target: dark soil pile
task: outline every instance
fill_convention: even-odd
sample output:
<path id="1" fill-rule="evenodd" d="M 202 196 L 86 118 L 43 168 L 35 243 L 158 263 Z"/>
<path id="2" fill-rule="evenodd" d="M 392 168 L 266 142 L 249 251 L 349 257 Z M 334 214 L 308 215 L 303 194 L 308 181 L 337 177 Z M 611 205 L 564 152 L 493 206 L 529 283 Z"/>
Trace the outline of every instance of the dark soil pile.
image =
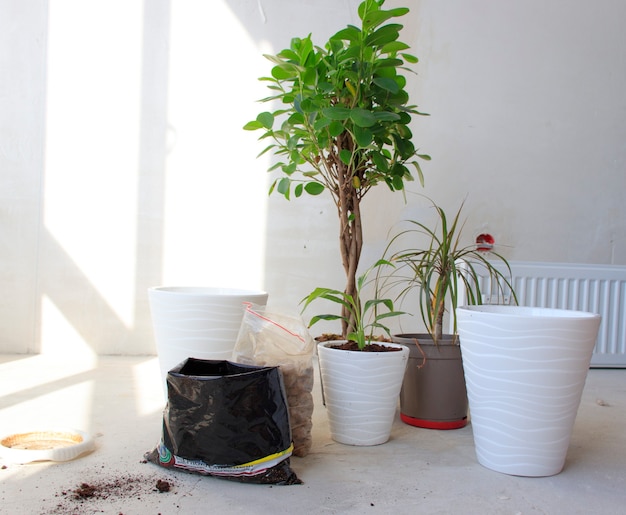
<path id="1" fill-rule="evenodd" d="M 167 493 L 173 491 L 175 486 L 172 480 L 157 479 L 153 476 L 133 475 L 120 474 L 114 477 L 87 480 L 74 487 L 65 489 L 55 496 L 58 501 L 55 507 L 46 513 L 52 515 L 69 514 L 92 513 L 98 510 L 96 505 L 100 501 L 106 501 L 133 499 L 140 499 L 144 496 Z"/>

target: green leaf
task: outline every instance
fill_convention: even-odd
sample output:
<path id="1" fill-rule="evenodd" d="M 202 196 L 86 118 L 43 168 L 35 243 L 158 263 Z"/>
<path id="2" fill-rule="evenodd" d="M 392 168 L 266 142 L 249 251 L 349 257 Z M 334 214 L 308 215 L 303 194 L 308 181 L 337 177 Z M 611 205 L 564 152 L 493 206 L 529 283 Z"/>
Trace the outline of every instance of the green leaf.
<path id="1" fill-rule="evenodd" d="M 297 149 L 300 140 L 299 136 L 296 135 L 289 137 L 286 143 L 286 148 L 290 151 Z"/>
<path id="2" fill-rule="evenodd" d="M 332 138 L 339 136 L 345 129 L 344 124 L 340 121 L 334 121 L 330 124 L 329 128 L 329 132 Z"/>
<path id="3" fill-rule="evenodd" d="M 375 11 L 370 12 L 366 14 L 364 19 L 362 19 L 364 28 L 372 29 L 378 26 L 388 20 L 394 17 L 399 17 L 404 15 L 409 12 L 409 9 L 405 7 L 402 7 L 384 11 L 383 10 Z"/>
<path id="4" fill-rule="evenodd" d="M 412 133 L 408 125 L 399 125 L 396 127 L 398 135 L 405 140 L 410 141 L 412 137 Z M 411 152 L 414 152 L 414 148 L 412 146 L 411 148 Z"/>
<path id="5" fill-rule="evenodd" d="M 304 116 L 301 114 L 303 113 L 295 112 L 288 119 L 288 123 L 293 126 L 294 125 L 302 125 L 304 122 Z"/>
<path id="6" fill-rule="evenodd" d="M 392 134 L 393 137 L 395 149 L 401 158 L 406 159 L 410 158 L 414 154 L 415 150 L 412 143 L 409 138 L 404 138 L 398 134 Z"/>
<path id="7" fill-rule="evenodd" d="M 370 155 L 371 158 L 378 171 L 383 173 L 387 173 L 389 169 L 389 164 L 387 159 L 383 155 L 378 152 L 372 152 Z"/>
<path id="8" fill-rule="evenodd" d="M 255 130 L 259 129 L 264 128 L 263 124 L 256 120 L 246 123 L 243 127 L 244 130 Z"/>
<path id="9" fill-rule="evenodd" d="M 400 123 L 404 125 L 408 125 L 411 121 L 411 117 L 408 113 L 404 112 L 400 112 Z"/>
<path id="10" fill-rule="evenodd" d="M 324 108 L 322 111 L 323 115 L 332 120 L 345 120 L 350 117 L 351 109 L 339 106 L 332 106 L 334 107 Z"/>
<path id="11" fill-rule="evenodd" d="M 372 112 L 362 108 L 355 108 L 350 111 L 350 117 L 354 123 L 356 125 L 360 127 L 369 127 L 373 126 L 376 122 L 376 118 Z"/>
<path id="12" fill-rule="evenodd" d="M 272 113 L 268 112 L 263 112 L 258 115 L 256 119 L 263 127 L 267 129 L 271 129 L 273 126 L 274 120 L 274 116 Z"/>
<path id="13" fill-rule="evenodd" d="M 398 191 L 403 189 L 404 185 L 402 176 L 394 176 L 392 179 L 393 189 Z"/>
<path id="14" fill-rule="evenodd" d="M 342 50 L 344 46 L 343 40 L 330 38 L 328 42 L 326 43 L 325 47 L 329 53 L 333 54 L 338 52 Z"/>
<path id="15" fill-rule="evenodd" d="M 349 165 L 352 157 L 352 153 L 351 151 L 346 149 L 342 149 L 339 154 L 339 156 L 341 160 L 344 164 Z"/>
<path id="16" fill-rule="evenodd" d="M 382 47 L 381 50 L 382 53 L 393 53 L 410 48 L 409 45 L 400 41 L 395 41 L 387 44 Z"/>
<path id="17" fill-rule="evenodd" d="M 318 287 L 306 297 L 301 300 L 300 304 L 304 303 L 303 310 L 312 302 L 319 298 L 334 302 L 346 307 L 350 309 L 350 302 L 352 301 L 352 297 L 338 290 Z M 335 315 L 317 315 L 314 320 L 335 320 L 343 318 L 341 316 Z M 315 322 L 311 321 L 309 325 L 311 325 Z"/>
<path id="18" fill-rule="evenodd" d="M 300 149 L 294 149 L 289 153 L 289 157 L 292 162 L 293 168 L 293 170 L 289 173 L 293 173 L 294 170 L 295 172 L 296 164 L 302 164 L 304 161 L 300 153 Z"/>
<path id="19" fill-rule="evenodd" d="M 299 58 L 298 56 L 293 50 L 289 49 L 284 49 L 275 56 L 278 57 L 285 61 L 290 60 L 295 61 L 297 62 Z M 274 59 L 270 59 L 270 56 L 266 56 L 268 59 L 272 60 Z"/>
<path id="20" fill-rule="evenodd" d="M 384 46 L 384 45 L 396 40 L 399 36 L 399 32 L 402 28 L 402 25 L 398 24 L 388 24 L 378 29 L 367 37 L 365 41 L 365 45 L 375 47 Z"/>
<path id="21" fill-rule="evenodd" d="M 363 309 L 363 313 L 367 312 L 372 309 L 372 308 L 381 304 L 385 306 L 388 310 L 393 312 L 393 302 L 389 299 L 382 299 L 374 298 L 376 299 L 371 299 L 365 302 Z M 385 317 L 385 315 L 383 314 L 378 314 L 376 319 Z"/>
<path id="22" fill-rule="evenodd" d="M 297 73 L 295 71 L 286 69 L 284 66 L 279 65 L 272 68 L 271 73 L 272 77 L 278 80 L 284 80 L 296 77 Z"/>
<path id="23" fill-rule="evenodd" d="M 316 119 L 313 125 L 314 130 L 317 131 L 323 129 L 331 124 L 331 120 L 327 118 L 319 118 L 317 119 Z"/>
<path id="24" fill-rule="evenodd" d="M 317 110 L 317 106 L 316 105 L 310 98 L 305 98 L 307 99 L 303 99 L 300 103 L 300 108 L 303 112 L 308 113 L 309 113 L 313 112 Z"/>
<path id="25" fill-rule="evenodd" d="M 401 54 L 405 61 L 406 61 L 409 63 L 416 63 L 419 61 L 417 57 L 413 55 L 404 53 Z"/>
<path id="26" fill-rule="evenodd" d="M 404 64 L 402 60 L 401 59 L 393 58 L 390 58 L 386 59 L 381 59 L 376 62 L 376 68 L 378 69 L 388 67 L 398 67 L 403 65 Z"/>
<path id="27" fill-rule="evenodd" d="M 270 150 L 276 146 L 275 144 L 271 144 L 264 149 L 256 156 L 257 158 L 263 155 Z"/>
<path id="28" fill-rule="evenodd" d="M 303 191 L 303 187 L 304 187 L 302 183 L 298 183 L 300 184 L 297 184 L 294 190 L 295 197 L 297 198 L 301 196 Z"/>
<path id="29" fill-rule="evenodd" d="M 321 81 L 317 83 L 317 87 L 321 92 L 326 93 L 332 92 L 334 90 L 334 86 L 330 83 L 325 81 Z"/>
<path id="30" fill-rule="evenodd" d="M 348 25 L 347 27 L 341 30 L 335 34 L 329 39 L 334 40 L 344 40 L 353 42 L 358 41 L 361 33 L 360 29 L 352 25 Z"/>
<path id="31" fill-rule="evenodd" d="M 327 314 L 323 314 L 321 315 L 317 315 L 311 318 L 311 319 L 309 323 L 309 328 L 317 322 L 322 320 L 329 321 L 339 320 L 343 320 L 343 317 L 339 316 L 340 315 Z"/>
<path id="32" fill-rule="evenodd" d="M 369 129 L 360 127 L 355 125 L 354 130 L 354 135 L 358 145 L 361 147 L 367 147 L 372 143 L 373 139 L 373 134 Z"/>
<path id="33" fill-rule="evenodd" d="M 373 114 L 377 121 L 397 121 L 401 119 L 401 117 L 399 114 L 387 111 L 381 111 L 379 112 L 374 112 Z"/>
<path id="34" fill-rule="evenodd" d="M 374 83 L 381 88 L 394 94 L 398 92 L 400 88 L 398 84 L 395 80 L 391 78 L 381 77 L 375 77 L 373 80 Z"/>
<path id="35" fill-rule="evenodd" d="M 316 82 L 317 76 L 316 70 L 312 68 L 307 68 L 300 77 L 301 83 L 307 86 L 314 87 Z"/>
<path id="36" fill-rule="evenodd" d="M 404 177 L 407 172 L 407 168 L 402 164 L 398 162 L 397 162 L 395 163 L 394 163 L 390 170 L 390 174 L 394 176 L 395 177 Z"/>
<path id="37" fill-rule="evenodd" d="M 276 56 L 269 54 L 263 54 L 263 58 L 264 57 L 270 61 L 278 65 L 280 65 L 284 64 L 285 61 L 278 56 Z"/>
<path id="38" fill-rule="evenodd" d="M 313 44 L 309 36 L 301 40 L 297 53 L 299 57 L 299 61 L 301 64 L 305 64 L 310 54 L 313 50 Z"/>
<path id="39" fill-rule="evenodd" d="M 277 180 L 274 180 L 270 186 L 270 188 L 268 190 L 268 195 L 271 195 L 273 192 L 276 186 L 277 182 Z"/>
<path id="40" fill-rule="evenodd" d="M 323 185 L 317 182 L 309 182 L 305 184 L 304 188 L 307 193 L 311 195 L 318 195 L 323 192 L 325 188 L 324 187 Z"/>
<path id="41" fill-rule="evenodd" d="M 423 173 L 419 164 L 417 161 L 414 161 L 410 163 L 413 164 L 416 169 L 419 181 L 421 186 L 424 187 L 424 180 Z"/>
<path id="42" fill-rule="evenodd" d="M 287 198 L 289 198 L 290 180 L 289 178 L 283 178 L 278 182 L 276 190 Z"/>

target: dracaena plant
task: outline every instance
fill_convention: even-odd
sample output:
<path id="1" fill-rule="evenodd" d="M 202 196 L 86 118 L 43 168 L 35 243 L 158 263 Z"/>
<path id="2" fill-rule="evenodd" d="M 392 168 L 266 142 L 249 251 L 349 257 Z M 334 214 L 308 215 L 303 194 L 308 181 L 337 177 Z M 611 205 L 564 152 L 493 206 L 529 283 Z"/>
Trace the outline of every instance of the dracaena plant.
<path id="1" fill-rule="evenodd" d="M 435 344 L 439 342 L 442 336 L 444 315 L 449 306 L 453 323 L 453 332 L 456 336 L 456 308 L 461 297 L 468 304 L 482 304 L 481 277 L 489 277 L 490 293 L 502 300 L 508 293 L 517 302 L 516 296 L 511 283 L 511 269 L 506 259 L 498 253 L 492 251 L 486 252 L 477 250 L 476 245 L 462 245 L 461 238 L 464 222 L 460 220 L 463 203 L 451 220 L 442 208 L 432 203 L 437 213 L 437 223 L 435 228 L 414 220 L 408 220 L 409 228 L 396 234 L 390 241 L 385 252 L 386 258 L 395 265 L 391 272 L 381 281 L 385 288 L 400 288 L 399 298 L 403 298 L 417 287 L 419 291 L 419 306 L 422 319 Z M 423 241 L 425 237 L 428 243 L 425 248 L 411 247 L 393 252 L 389 251 L 400 241 Z M 503 269 L 496 268 L 497 262 L 502 263 Z"/>
<path id="2" fill-rule="evenodd" d="M 348 317 L 351 322 L 353 330 L 345 335 L 346 339 L 357 343 L 359 350 L 363 350 L 369 341 L 374 340 L 373 332 L 377 329 L 384 331 L 390 337 L 390 329 L 381 321 L 405 313 L 395 310 L 392 299 L 373 298 L 363 302 L 362 297 L 363 288 L 368 284 L 368 276 L 376 268 L 383 266 L 395 266 L 391 262 L 381 259 L 356 279 L 355 293 L 351 294 L 335 289 L 318 287 L 301 301 L 304 310 L 312 302 L 321 298 L 341 305 L 342 309 L 342 315 L 330 314 L 322 314 L 313 316 L 310 321 L 309 327 L 321 320 L 343 320 Z"/>
<path id="3" fill-rule="evenodd" d="M 277 108 L 273 111 L 265 111 L 243 127 L 248 130 L 261 130 L 260 139 L 268 141 L 268 146 L 260 153 L 272 152 L 276 158 L 269 170 L 278 173 L 269 190 L 290 199 L 304 194 L 317 195 L 325 191 L 332 196 L 339 219 L 339 240 L 342 263 L 346 276 L 345 294 L 354 298 L 356 293 L 356 278 L 363 242 L 361 201 L 374 186 L 383 183 L 392 191 L 403 190 L 405 182 L 414 180 L 414 173 L 423 185 L 419 158 L 429 160 L 429 155 L 420 154 L 412 141 L 413 135 L 409 126 L 413 115 L 421 115 L 416 105 L 410 105 L 403 71 L 408 70 L 406 66 L 417 62 L 417 58 L 405 51 L 410 47 L 399 39 L 402 25 L 388 21 L 405 15 L 410 9 L 403 7 L 386 10 L 382 8 L 384 0 L 366 0 L 357 7 L 361 27 L 349 25 L 332 36 L 323 47 L 315 45 L 310 36 L 292 39 L 290 46 L 277 54 L 265 56 L 274 64 L 270 76 L 261 78 L 273 93 L 261 102 L 272 102 Z M 355 319 L 345 315 L 342 319 L 343 336 L 354 329 Z"/>

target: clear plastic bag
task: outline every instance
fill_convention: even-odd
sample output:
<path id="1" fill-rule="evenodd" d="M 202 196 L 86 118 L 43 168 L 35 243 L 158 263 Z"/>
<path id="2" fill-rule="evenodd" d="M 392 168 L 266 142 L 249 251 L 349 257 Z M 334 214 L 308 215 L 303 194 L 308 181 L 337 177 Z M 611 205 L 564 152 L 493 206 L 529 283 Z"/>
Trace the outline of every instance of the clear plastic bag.
<path id="1" fill-rule="evenodd" d="M 314 380 L 313 358 L 315 343 L 301 318 L 268 312 L 263 307 L 247 304 L 238 338 L 233 352 L 232 361 L 244 364 L 262 366 L 279 366 L 282 373 L 286 392 L 294 448 L 293 455 L 303 457 L 309 453 L 312 443 L 311 431 L 312 427 L 313 399 L 312 392 Z"/>

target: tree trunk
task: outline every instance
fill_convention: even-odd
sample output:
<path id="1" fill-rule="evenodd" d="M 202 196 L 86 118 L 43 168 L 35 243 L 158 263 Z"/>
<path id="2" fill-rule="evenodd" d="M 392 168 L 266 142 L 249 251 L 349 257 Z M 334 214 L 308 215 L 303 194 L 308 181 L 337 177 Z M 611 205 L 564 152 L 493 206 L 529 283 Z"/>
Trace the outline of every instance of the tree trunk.
<path id="1" fill-rule="evenodd" d="M 336 189 L 331 190 L 337 209 L 340 226 L 339 237 L 341 259 L 346 277 L 345 293 L 352 296 L 358 303 L 361 299 L 356 299 L 356 279 L 363 241 L 363 235 L 360 202 L 365 190 L 360 189 L 360 184 L 354 184 L 354 176 L 361 181 L 363 174 L 340 160 L 340 153 L 343 148 L 353 153 L 354 143 L 351 136 L 346 132 L 337 137 L 336 144 L 327 161 L 330 174 L 336 179 L 337 184 Z M 354 330 L 354 319 L 342 306 L 342 336 L 345 337 Z"/>
<path id="2" fill-rule="evenodd" d="M 360 209 L 360 199 L 358 190 L 354 188 L 351 182 L 346 182 L 343 188 L 343 194 L 340 194 L 340 202 L 338 206 L 338 211 L 340 223 L 340 246 L 342 262 L 346 277 L 346 281 L 345 292 L 356 299 L 356 277 L 363 243 L 362 224 Z M 354 331 L 354 321 L 351 316 L 348 323 L 345 319 L 342 323 L 342 334 L 344 337 L 350 332 Z M 342 316 L 347 318 L 349 314 L 342 307 Z"/>

